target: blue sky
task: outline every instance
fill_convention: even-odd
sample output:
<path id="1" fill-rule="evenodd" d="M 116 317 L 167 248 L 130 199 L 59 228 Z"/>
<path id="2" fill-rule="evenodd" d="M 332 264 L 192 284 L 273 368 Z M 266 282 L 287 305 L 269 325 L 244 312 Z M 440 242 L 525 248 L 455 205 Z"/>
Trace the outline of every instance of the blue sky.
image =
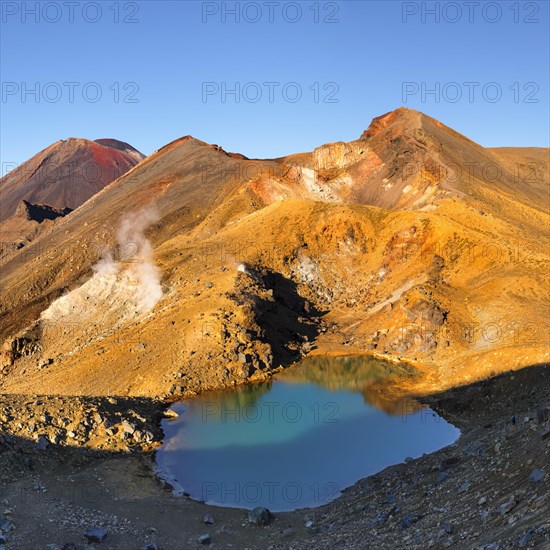
<path id="1" fill-rule="evenodd" d="M 274 157 L 310 149 L 328 141 L 356 139 L 374 117 L 403 105 L 426 112 L 485 146 L 549 146 L 549 2 L 411 2 L 391 1 L 211 2 L 175 1 L 135 2 L 13 2 L 2 0 L 1 43 L 1 163 L 20 163 L 54 141 L 72 136 L 92 139 L 111 137 L 127 141 L 147 155 L 177 137 L 188 134 L 251 157 Z"/>

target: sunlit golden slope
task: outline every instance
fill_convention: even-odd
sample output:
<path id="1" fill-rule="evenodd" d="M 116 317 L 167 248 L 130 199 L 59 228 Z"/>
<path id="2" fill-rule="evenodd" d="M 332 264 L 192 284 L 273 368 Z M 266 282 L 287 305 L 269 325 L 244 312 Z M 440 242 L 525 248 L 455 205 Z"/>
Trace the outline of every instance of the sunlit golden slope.
<path id="1" fill-rule="evenodd" d="M 485 149 L 424 114 L 400 108 L 375 120 L 358 141 L 323 145 L 314 151 L 271 161 L 251 161 L 188 137 L 162 148 L 61 221 L 54 231 L 39 239 L 4 266 L 0 280 L 3 290 L 0 325 L 4 348 L 3 391 L 101 394 L 176 395 L 262 378 L 306 353 L 367 353 L 413 363 L 426 374 L 421 390 L 428 390 L 548 360 L 548 166 L 519 151 L 512 156 Z M 154 264 L 160 269 L 162 296 L 151 309 L 139 306 L 141 252 L 125 242 L 114 250 L 116 272 L 92 272 L 102 244 L 115 245 L 120 219 L 141 207 L 156 213 L 145 234 L 151 241 Z M 73 291 L 51 307 L 52 300 L 69 291 Z M 538 177 L 522 181 L 534 168 Z"/>

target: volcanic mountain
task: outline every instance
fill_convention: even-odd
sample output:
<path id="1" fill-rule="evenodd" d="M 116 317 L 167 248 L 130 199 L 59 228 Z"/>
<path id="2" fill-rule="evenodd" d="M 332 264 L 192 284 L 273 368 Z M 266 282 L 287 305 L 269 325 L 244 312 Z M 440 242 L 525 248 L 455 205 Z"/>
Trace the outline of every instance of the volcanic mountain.
<path id="1" fill-rule="evenodd" d="M 98 193 L 5 262 L 1 274 L 0 334 L 4 373 L 0 383 L 3 392 L 177 396 L 266 377 L 305 354 L 368 354 L 390 360 L 407 362 L 425 374 L 422 389 L 426 391 L 547 360 L 548 300 L 549 170 L 547 149 L 486 149 L 427 115 L 406 108 L 376 118 L 357 141 L 324 144 L 313 151 L 271 160 L 251 160 L 188 136 L 166 145 Z"/>
<path id="2" fill-rule="evenodd" d="M 104 187 L 128 171 L 145 157 L 128 144 L 112 139 L 101 139 L 94 141 L 77 138 L 70 138 L 56 142 L 40 152 L 4 176 L 0 181 L 0 221 L 4 221 L 14 213 L 22 200 L 37 204 L 46 204 L 55 208 L 67 208 L 75 209 Z"/>
<path id="3" fill-rule="evenodd" d="M 84 139 L 71 138 L 54 143 L 4 176 L 0 181 L 0 231 L 2 235 L 2 244 L 0 255 L 4 255 L 14 248 L 22 247 L 51 225 L 41 223 L 47 220 L 53 220 L 75 209 L 104 187 L 128 171 L 144 158 L 142 154 L 126 143 L 112 139 L 102 139 L 91 141 Z"/>

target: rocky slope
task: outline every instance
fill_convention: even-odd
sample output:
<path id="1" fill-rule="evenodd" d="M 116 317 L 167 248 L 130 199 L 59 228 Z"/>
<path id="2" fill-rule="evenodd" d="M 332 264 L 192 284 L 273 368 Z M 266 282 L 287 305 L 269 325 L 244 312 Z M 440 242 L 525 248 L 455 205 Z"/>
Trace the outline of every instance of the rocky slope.
<path id="1" fill-rule="evenodd" d="M 5 426 L 0 441 L 0 482 L 2 502 L 0 530 L 9 550 L 61 549 L 68 550 L 89 548 L 85 534 L 96 528 L 106 539 L 100 547 L 124 549 L 199 547 L 198 538 L 208 534 L 214 548 L 286 549 L 333 548 L 365 549 L 382 548 L 504 550 L 522 548 L 547 549 L 550 543 L 549 498 L 550 405 L 547 391 L 550 367 L 534 366 L 478 383 L 431 396 L 426 400 L 439 414 L 462 429 L 460 440 L 445 449 L 388 468 L 357 483 L 336 500 L 319 508 L 276 514 L 266 527 L 248 523 L 246 510 L 213 507 L 175 495 L 151 475 L 153 455 L 136 452 L 148 448 L 149 432 L 157 440 L 159 410 L 151 400 L 135 398 L 62 398 L 50 396 L 3 396 L 1 401 Z M 40 434 L 36 443 L 16 425 L 15 410 L 24 432 Z M 45 438 L 58 438 L 57 444 L 45 442 Z M 81 416 L 81 422 L 71 421 L 73 415 Z"/>
<path id="2" fill-rule="evenodd" d="M 479 379 L 490 374 L 544 361 L 548 355 L 548 164 L 532 152 L 505 154 L 485 149 L 422 113 L 400 108 L 376 119 L 357 141 L 324 145 L 310 152 L 273 160 L 250 160 L 187 136 L 167 145 L 96 195 L 4 264 L 0 280 L 3 290 L 0 318 L 3 375 L 0 381 L 3 392 L 99 395 L 176 396 L 263 378 L 307 353 L 368 353 L 394 361 L 408 361 L 424 374 L 418 393 Z"/>
<path id="3" fill-rule="evenodd" d="M 69 212 L 79 206 L 97 192 L 132 168 L 144 158 L 142 154 L 126 143 L 112 139 L 101 139 L 94 141 L 83 139 L 69 138 L 54 143 L 8 173 L 0 179 L 0 261 L 5 261 L 6 257 L 26 245 L 42 233 L 50 229 L 57 215 L 53 216 L 54 212 Z M 37 211 L 37 207 L 41 207 L 42 215 Z M 50 211 L 49 215 L 44 214 L 46 210 Z"/>

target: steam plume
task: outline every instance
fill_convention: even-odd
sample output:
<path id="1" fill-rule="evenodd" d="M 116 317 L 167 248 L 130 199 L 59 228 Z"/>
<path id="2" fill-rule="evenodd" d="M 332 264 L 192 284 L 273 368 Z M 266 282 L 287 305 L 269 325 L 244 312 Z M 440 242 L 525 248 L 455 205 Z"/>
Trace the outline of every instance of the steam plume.
<path id="1" fill-rule="evenodd" d="M 154 264 L 152 245 L 145 235 L 145 231 L 149 225 L 158 219 L 155 210 L 149 207 L 123 216 L 116 234 L 117 242 L 116 250 L 104 249 L 100 260 L 92 268 L 94 275 L 86 283 L 55 301 L 42 314 L 42 320 L 59 323 L 77 323 L 81 328 L 90 322 L 98 328 L 103 325 L 113 328 L 138 315 L 149 312 L 162 297 L 161 278 L 161 270 Z"/>
<path id="2" fill-rule="evenodd" d="M 138 308 L 143 311 L 148 311 L 162 298 L 162 289 L 160 284 L 161 274 L 160 269 L 153 263 L 153 250 L 150 242 L 144 234 L 147 227 L 158 220 L 158 214 L 153 208 L 148 207 L 125 216 L 122 220 L 117 234 L 117 238 L 120 254 L 120 260 L 123 262 L 127 261 L 131 262 L 130 270 L 137 281 L 136 296 Z"/>

